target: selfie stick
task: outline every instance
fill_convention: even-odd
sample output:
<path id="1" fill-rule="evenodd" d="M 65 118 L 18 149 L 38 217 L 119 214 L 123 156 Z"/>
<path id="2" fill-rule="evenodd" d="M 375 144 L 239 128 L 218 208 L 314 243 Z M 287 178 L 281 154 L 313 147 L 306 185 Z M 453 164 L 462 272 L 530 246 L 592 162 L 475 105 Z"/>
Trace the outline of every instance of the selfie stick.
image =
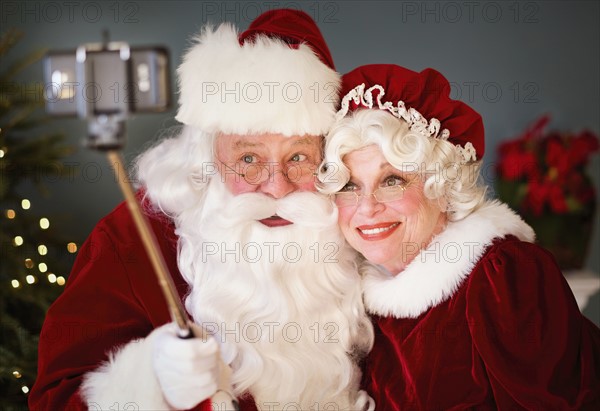
<path id="1" fill-rule="evenodd" d="M 155 235 L 146 216 L 142 211 L 128 178 L 122 157 L 118 150 L 123 149 L 125 138 L 125 120 L 128 116 L 130 99 L 126 98 L 121 101 L 113 101 L 108 105 L 100 103 L 98 99 L 77 99 L 78 116 L 88 120 L 88 146 L 106 153 L 116 175 L 117 180 L 153 268 L 170 312 L 172 321 L 177 325 L 177 335 L 184 339 L 197 337 L 206 338 L 205 335 L 195 336 L 180 298 L 160 249 Z M 102 56 L 95 62 L 94 53 L 103 52 L 108 55 L 113 55 L 109 69 L 117 78 L 128 79 L 130 50 L 127 43 L 106 41 L 103 43 L 82 45 L 76 51 L 77 69 L 77 78 L 84 84 L 94 80 L 96 72 L 107 69 L 106 60 L 102 61 Z M 231 369 L 223 363 L 220 356 L 218 390 L 211 400 L 216 409 L 230 410 L 238 407 L 230 388 L 230 378 Z"/>

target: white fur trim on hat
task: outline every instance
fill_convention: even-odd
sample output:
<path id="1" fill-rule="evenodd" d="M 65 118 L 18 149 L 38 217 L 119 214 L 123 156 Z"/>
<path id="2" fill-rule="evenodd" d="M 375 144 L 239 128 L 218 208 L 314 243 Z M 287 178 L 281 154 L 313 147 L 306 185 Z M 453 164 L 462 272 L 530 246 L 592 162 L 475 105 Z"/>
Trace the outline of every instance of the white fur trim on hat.
<path id="1" fill-rule="evenodd" d="M 254 40 L 239 44 L 237 31 L 231 24 L 223 23 L 215 30 L 207 26 L 196 39 L 195 43 L 185 55 L 183 62 L 178 69 L 180 94 L 180 106 L 176 119 L 185 124 L 197 127 L 208 132 L 220 132 L 228 134 L 246 134 L 279 133 L 286 135 L 325 135 L 334 121 L 341 82 L 340 75 L 322 62 L 308 45 L 300 44 L 296 50 L 281 40 L 259 35 Z"/>
<path id="2" fill-rule="evenodd" d="M 369 264 L 362 265 L 366 270 L 363 280 L 363 290 L 365 302 L 368 312 L 382 316 L 392 316 L 396 318 L 416 318 L 430 308 L 436 306 L 452 296 L 467 277 L 486 250 L 496 238 L 502 238 L 508 235 L 513 235 L 523 241 L 533 242 L 535 238 L 534 230 L 505 204 L 492 200 L 462 220 L 448 223 L 447 228 L 433 239 L 427 249 L 422 250 L 402 272 L 394 276 Z M 452 263 L 445 263 L 441 256 L 446 252 L 451 253 Z"/>

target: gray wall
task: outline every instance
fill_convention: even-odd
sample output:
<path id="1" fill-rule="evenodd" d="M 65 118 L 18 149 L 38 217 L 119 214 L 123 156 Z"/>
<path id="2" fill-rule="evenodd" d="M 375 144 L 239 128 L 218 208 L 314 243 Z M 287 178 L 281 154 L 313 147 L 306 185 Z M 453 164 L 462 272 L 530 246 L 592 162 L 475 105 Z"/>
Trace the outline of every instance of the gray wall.
<path id="1" fill-rule="evenodd" d="M 15 57 L 37 48 L 64 49 L 74 48 L 82 43 L 99 41 L 102 29 L 109 28 L 112 40 L 122 40 L 134 45 L 163 44 L 171 50 L 173 71 L 191 35 L 207 22 L 232 21 L 243 30 L 259 12 L 276 7 L 302 8 L 315 18 L 328 42 L 339 72 L 345 72 L 360 64 L 375 63 L 396 63 L 418 71 L 428 67 L 436 68 L 450 80 L 453 86 L 453 96 L 470 104 L 483 115 L 486 131 L 486 180 L 492 184 L 496 145 L 502 140 L 514 136 L 544 112 L 552 115 L 551 127 L 563 130 L 590 129 L 598 133 L 600 128 L 599 80 L 600 66 L 600 3 L 596 1 L 464 1 L 453 2 L 383 1 L 200 2 L 196 1 L 84 1 L 28 2 L 2 1 L 1 6 L 1 28 L 18 27 L 27 35 L 10 57 Z M 56 216 L 53 221 L 75 240 L 81 242 L 99 219 L 113 208 L 121 199 L 113 175 L 100 154 L 81 149 L 68 160 L 79 165 L 80 169 L 70 181 L 58 183 L 45 176 L 41 176 L 52 191 L 50 197 L 42 198 L 31 192 L 31 187 L 23 187 L 23 194 L 32 199 L 35 208 Z M 172 112 L 156 115 L 138 114 L 128 122 L 128 144 L 124 154 L 129 160 L 166 128 L 176 124 Z M 85 135 L 85 125 L 75 119 L 53 121 L 48 127 L 65 131 L 74 145 Z M 591 253 L 586 266 L 596 272 L 600 271 L 599 253 Z M 598 188 L 600 164 L 597 155 L 592 165 L 592 172 Z M 41 78 L 41 64 L 27 70 L 26 77 Z M 597 212 L 592 249 L 600 248 Z"/>

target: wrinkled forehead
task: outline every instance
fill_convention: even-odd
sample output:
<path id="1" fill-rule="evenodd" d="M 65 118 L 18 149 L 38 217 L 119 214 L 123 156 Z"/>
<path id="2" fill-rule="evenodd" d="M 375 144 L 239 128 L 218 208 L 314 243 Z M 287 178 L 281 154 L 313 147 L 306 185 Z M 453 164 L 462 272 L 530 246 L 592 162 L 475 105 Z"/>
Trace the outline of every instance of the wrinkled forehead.
<path id="1" fill-rule="evenodd" d="M 215 147 L 218 154 L 223 155 L 248 151 L 256 151 L 267 152 L 275 154 L 292 150 L 302 149 L 320 153 L 323 143 L 323 139 L 321 136 L 309 135 L 296 135 L 288 136 L 281 134 L 253 134 L 249 135 L 231 134 L 222 134 L 217 135 L 215 142 Z"/>

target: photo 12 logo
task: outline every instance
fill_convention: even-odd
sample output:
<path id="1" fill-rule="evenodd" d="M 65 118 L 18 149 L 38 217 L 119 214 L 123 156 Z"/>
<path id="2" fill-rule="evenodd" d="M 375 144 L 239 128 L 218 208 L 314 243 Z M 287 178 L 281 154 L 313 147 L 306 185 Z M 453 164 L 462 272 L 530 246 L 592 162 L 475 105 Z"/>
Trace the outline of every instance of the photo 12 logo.
<path id="1" fill-rule="evenodd" d="M 450 96 L 452 99 L 459 100 L 469 103 L 481 102 L 488 103 L 499 103 L 503 98 L 513 103 L 521 103 L 528 104 L 540 102 L 540 85 L 532 81 L 514 81 L 509 84 L 496 81 L 464 81 L 462 82 L 450 82 L 451 90 Z"/>
<path id="2" fill-rule="evenodd" d="M 230 261 L 237 263 L 243 261 L 253 264 L 266 261 L 271 264 L 277 261 L 282 260 L 288 263 L 296 263 L 307 258 L 315 263 L 338 263 L 337 256 L 340 249 L 340 244 L 332 242 L 328 242 L 324 244 L 314 243 L 308 247 L 308 251 L 304 250 L 308 255 L 303 255 L 303 247 L 299 243 L 293 242 L 289 242 L 281 244 L 277 242 L 265 242 L 261 243 L 253 242 L 249 242 L 244 244 L 236 243 L 230 244 L 223 242 L 219 243 L 213 242 L 202 242 L 202 262 L 205 263 L 210 259 L 218 258 L 223 263 Z"/>
<path id="3" fill-rule="evenodd" d="M 203 24 L 208 23 L 215 20 L 228 21 L 236 23 L 248 23 L 254 20 L 263 13 L 275 9 L 279 9 L 283 8 L 303 11 L 310 15 L 316 23 L 323 24 L 339 23 L 337 16 L 341 7 L 338 2 L 330 1 L 314 1 L 310 2 L 300 1 L 301 2 L 287 1 L 280 2 L 274 1 L 263 2 L 261 1 L 201 1 L 201 14 Z"/>
<path id="4" fill-rule="evenodd" d="M 3 24 L 14 23 L 66 23 L 96 23 L 103 19 L 118 23 L 128 24 L 139 23 L 138 14 L 140 10 L 140 3 L 129 1 L 120 2 L 116 1 L 63 1 L 59 2 L 51 1 L 1 1 L 0 6 L 0 14 Z"/>
<path id="5" fill-rule="evenodd" d="M 401 19 L 403 23 L 418 21 L 422 23 L 475 23 L 479 22 L 490 23 L 497 23 L 503 21 L 530 24 L 539 22 L 540 6 L 539 2 L 497 1 L 465 1 L 461 2 L 453 1 L 402 1 Z"/>
<path id="6" fill-rule="evenodd" d="M 242 102 L 254 104 L 258 102 L 273 103 L 277 102 L 290 103 L 296 103 L 304 98 L 314 102 L 335 103 L 337 98 L 337 84 L 332 82 L 322 84 L 317 82 L 308 85 L 299 83 L 292 81 L 283 83 L 274 81 L 260 83 L 254 82 L 247 82 L 243 83 L 237 82 L 228 83 L 224 82 L 203 82 L 202 85 L 201 97 L 202 103 L 216 102 L 221 103 L 238 103 Z"/>

